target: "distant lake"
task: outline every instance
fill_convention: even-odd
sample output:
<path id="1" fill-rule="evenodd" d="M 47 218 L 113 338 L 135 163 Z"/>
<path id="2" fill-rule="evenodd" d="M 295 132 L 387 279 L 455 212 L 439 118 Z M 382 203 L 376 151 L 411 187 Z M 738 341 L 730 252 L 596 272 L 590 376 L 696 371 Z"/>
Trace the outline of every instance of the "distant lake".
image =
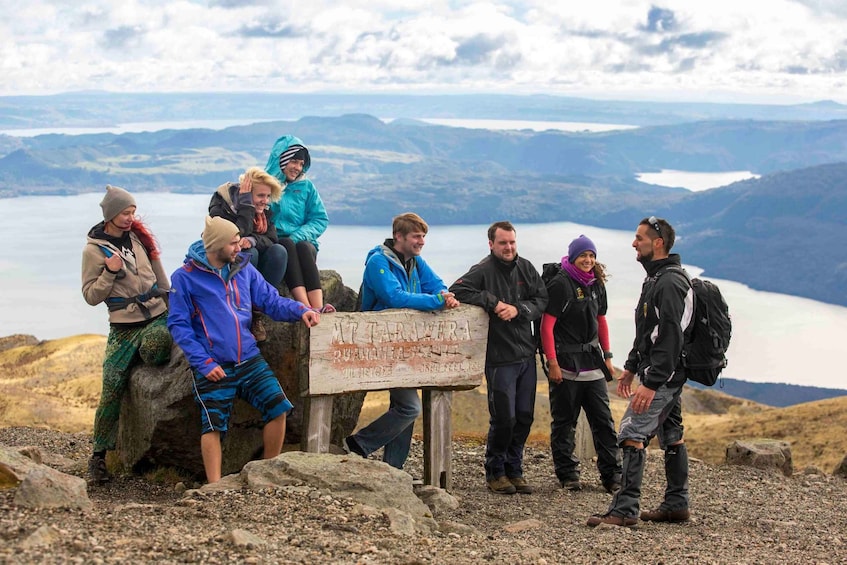
<path id="1" fill-rule="evenodd" d="M 87 230 L 100 220 L 100 192 L 67 197 L 49 196 L 0 199 L 3 221 L 0 225 L 4 246 L 0 247 L 0 270 L 3 274 L 0 298 L 0 336 L 23 332 L 43 340 L 84 333 L 106 334 L 108 330 L 106 307 L 102 305 L 93 308 L 85 303 L 80 292 L 80 260 Z M 734 323 L 733 340 L 725 376 L 755 382 L 781 382 L 845 389 L 840 373 L 831 369 L 843 361 L 844 344 L 847 340 L 847 308 L 776 293 L 755 291 L 737 282 L 718 281 L 730 305 Z M 598 244 L 599 260 L 606 263 L 612 276 L 608 284 L 610 333 L 616 362 L 621 364 L 633 340 L 633 312 L 644 273 L 631 248 L 632 232 L 604 229 L 570 223 L 517 225 L 519 253 L 529 259 L 540 269 L 543 263 L 559 260 L 571 239 L 585 233 Z M 163 245 L 163 261 L 169 274 L 179 266 L 190 243 L 199 239 L 209 195 L 138 193 L 139 214 L 145 218 Z M 485 226 L 433 226 L 422 254 L 448 285 L 488 252 Z M 339 271 L 346 286 L 358 290 L 366 252 L 389 236 L 390 226 L 367 227 L 331 225 L 321 239 L 320 268 Z M 21 245 L 11 244 L 22 237 L 31 240 Z M 689 267 L 692 276 L 700 270 Z"/>
<path id="2" fill-rule="evenodd" d="M 432 124 L 453 127 L 459 127 L 473 129 L 502 130 L 526 130 L 539 131 L 555 130 L 569 132 L 600 132 L 630 129 L 636 129 L 640 126 L 630 125 L 583 122 L 514 120 L 494 119 L 437 118 L 415 118 L 421 121 Z"/>
<path id="3" fill-rule="evenodd" d="M 701 191 L 728 185 L 738 181 L 757 178 L 761 176 L 748 171 L 700 172 L 664 169 L 657 173 L 642 173 L 635 176 L 641 182 L 662 186 L 686 188 L 691 191 Z"/>
<path id="4" fill-rule="evenodd" d="M 235 126 L 272 121 L 284 120 L 289 118 L 278 118 L 274 119 L 226 119 L 136 122 L 119 124 L 113 126 L 91 127 L 69 127 L 35 128 L 0 130 L 0 134 L 19 137 L 33 137 L 41 135 L 54 134 L 76 135 L 110 133 L 115 134 L 149 132 L 171 129 L 204 129 L 221 130 Z"/>
<path id="5" fill-rule="evenodd" d="M 49 134 L 77 135 L 107 133 L 117 134 L 146 132 L 170 129 L 203 129 L 220 130 L 234 126 L 273 121 L 296 121 L 296 117 L 280 117 L 271 119 L 237 119 L 158 121 L 126 123 L 99 127 L 72 127 L 32 128 L 0 130 L 0 134 L 19 137 L 30 137 Z M 502 130 L 529 130 L 538 131 L 555 130 L 571 132 L 578 132 L 582 131 L 597 132 L 636 128 L 639 126 L 593 123 L 552 121 L 507 120 L 493 119 L 413 118 L 430 124 L 477 129 Z M 395 118 L 381 118 L 387 124 Z"/>

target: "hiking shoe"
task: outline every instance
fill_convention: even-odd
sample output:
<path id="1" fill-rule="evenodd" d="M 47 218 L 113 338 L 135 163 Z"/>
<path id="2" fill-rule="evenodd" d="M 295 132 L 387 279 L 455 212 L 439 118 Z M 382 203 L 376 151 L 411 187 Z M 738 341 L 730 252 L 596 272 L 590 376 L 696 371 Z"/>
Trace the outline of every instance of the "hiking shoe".
<path id="1" fill-rule="evenodd" d="M 626 518 L 608 513 L 603 515 L 597 514 L 590 517 L 587 521 L 587 525 L 590 527 L 595 527 L 601 524 L 606 524 L 624 527 L 632 527 L 636 525 L 638 521 L 636 518 Z"/>
<path id="2" fill-rule="evenodd" d="M 498 494 L 515 494 L 518 490 L 507 477 L 503 476 L 487 481 L 487 488 L 492 492 Z"/>
<path id="3" fill-rule="evenodd" d="M 98 486 L 111 481 L 112 477 L 108 471 L 106 465 L 105 457 L 94 455 L 89 460 L 88 465 L 87 480 L 88 486 Z"/>
<path id="4" fill-rule="evenodd" d="M 524 477 L 511 477 L 507 480 L 514 486 L 517 493 L 524 494 L 532 494 L 534 491 L 533 487 L 528 483 Z"/>
<path id="5" fill-rule="evenodd" d="M 327 313 L 332 313 L 336 312 L 336 308 L 332 305 L 328 303 L 326 303 L 317 311 L 322 314 Z"/>
<path id="6" fill-rule="evenodd" d="M 579 479 L 568 479 L 560 481 L 561 487 L 567 490 L 577 492 L 575 491 L 580 491 L 583 489 L 583 485 Z"/>
<path id="7" fill-rule="evenodd" d="M 252 321 L 251 330 L 256 342 L 263 342 L 267 340 L 267 332 L 263 322 L 260 318 L 254 316 Z"/>
<path id="8" fill-rule="evenodd" d="M 665 522 L 687 522 L 690 518 L 690 513 L 688 508 L 673 510 L 666 509 L 660 506 L 660 507 L 654 510 L 641 512 L 640 517 L 642 521 Z"/>
<path id="9" fill-rule="evenodd" d="M 603 486 L 607 493 L 611 494 L 615 494 L 619 490 L 621 489 L 621 484 L 619 480 L 611 479 L 609 480 L 605 480 L 602 482 Z"/>
<path id="10" fill-rule="evenodd" d="M 364 451 L 352 435 L 343 439 L 342 444 L 345 451 L 349 454 L 354 454 L 366 459 L 367 456 Z"/>

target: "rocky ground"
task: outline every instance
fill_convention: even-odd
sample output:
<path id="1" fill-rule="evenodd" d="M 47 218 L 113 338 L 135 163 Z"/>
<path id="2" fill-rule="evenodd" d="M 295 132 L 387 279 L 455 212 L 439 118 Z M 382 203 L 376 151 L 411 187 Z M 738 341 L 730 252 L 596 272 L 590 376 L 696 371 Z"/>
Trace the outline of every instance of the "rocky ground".
<path id="1" fill-rule="evenodd" d="M 533 495 L 493 495 L 485 491 L 482 469 L 483 447 L 473 442 L 454 443 L 453 493 L 460 501 L 460 508 L 434 515 L 440 524 L 453 526 L 428 536 L 400 536 L 390 532 L 385 515 L 362 513 L 354 502 L 311 488 L 182 495 L 173 485 L 135 476 L 119 476 L 110 486 L 88 490 L 95 507 L 89 511 L 34 510 L 15 507 L 11 491 L 0 491 L 0 563 L 202 562 L 207 563 L 514 563 L 847 563 L 847 481 L 812 470 L 802 471 L 789 479 L 772 472 L 691 462 L 692 522 L 681 525 L 640 524 L 635 530 L 604 526 L 592 530 L 585 525 L 587 516 L 604 510 L 610 498 L 601 488 L 594 468 L 583 472 L 589 488 L 575 493 L 560 489 L 554 478 L 550 456 L 542 446 L 526 450 L 526 476 L 537 488 Z M 34 445 L 77 461 L 80 475 L 90 451 L 88 435 L 68 434 L 31 428 L 0 428 L 0 444 L 12 446 Z M 660 451 L 652 451 L 645 476 L 644 502 L 648 507 L 659 503 L 664 482 Z M 421 444 L 416 441 L 407 469 L 413 476 L 421 476 Z"/>

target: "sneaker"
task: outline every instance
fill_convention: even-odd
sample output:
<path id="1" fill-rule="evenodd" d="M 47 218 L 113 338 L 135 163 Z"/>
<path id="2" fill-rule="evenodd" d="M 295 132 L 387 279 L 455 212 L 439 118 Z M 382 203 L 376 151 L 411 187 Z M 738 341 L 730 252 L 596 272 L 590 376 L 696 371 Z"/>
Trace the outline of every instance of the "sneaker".
<path id="1" fill-rule="evenodd" d="M 621 489 L 621 484 L 619 480 L 613 479 L 603 480 L 602 484 L 607 493 L 614 494 Z"/>
<path id="2" fill-rule="evenodd" d="M 567 490 L 577 492 L 575 491 L 580 491 L 583 489 L 583 485 L 579 479 L 568 479 L 560 481 L 561 487 Z"/>
<path id="3" fill-rule="evenodd" d="M 266 329 L 262 320 L 254 315 L 252 322 L 251 329 L 252 334 L 257 342 L 263 342 L 267 340 L 267 333 Z"/>
<path id="4" fill-rule="evenodd" d="M 89 460 L 88 465 L 87 482 L 89 486 L 98 486 L 111 481 L 112 477 L 108 471 L 104 457 L 93 455 Z"/>
<path id="5" fill-rule="evenodd" d="M 690 518 L 690 512 L 688 508 L 673 510 L 666 509 L 660 506 L 660 507 L 654 510 L 641 512 L 640 517 L 642 521 L 665 522 L 687 522 Z"/>
<path id="6" fill-rule="evenodd" d="M 601 524 L 606 524 L 624 527 L 632 527 L 636 525 L 638 521 L 636 518 L 626 518 L 608 513 L 601 515 L 597 514 L 590 517 L 587 521 L 587 525 L 590 527 L 595 527 Z"/>
<path id="7" fill-rule="evenodd" d="M 353 454 L 358 455 L 363 458 L 366 458 L 367 456 L 364 451 L 352 435 L 343 439 L 342 444 L 345 451 L 349 454 Z"/>
<path id="8" fill-rule="evenodd" d="M 487 488 L 492 492 L 498 494 L 516 494 L 517 489 L 507 477 L 503 476 L 487 481 Z"/>
<path id="9" fill-rule="evenodd" d="M 317 311 L 322 314 L 328 313 L 332 313 L 336 312 L 336 308 L 332 305 L 328 303 L 326 303 Z"/>
<path id="10" fill-rule="evenodd" d="M 528 483 L 524 477 L 511 477 L 507 480 L 514 486 L 517 493 L 526 494 L 532 494 L 534 491 L 533 487 Z"/>

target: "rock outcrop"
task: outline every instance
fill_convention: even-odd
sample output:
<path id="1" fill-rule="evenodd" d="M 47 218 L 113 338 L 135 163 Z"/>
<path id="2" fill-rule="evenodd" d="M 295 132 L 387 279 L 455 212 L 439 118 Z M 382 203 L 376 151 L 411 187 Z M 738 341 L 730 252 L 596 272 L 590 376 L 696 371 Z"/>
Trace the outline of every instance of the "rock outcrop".
<path id="1" fill-rule="evenodd" d="M 381 510 L 390 522 L 392 530 L 401 535 L 411 535 L 415 533 L 430 533 L 438 529 L 431 510 L 414 492 L 411 475 L 381 462 L 356 456 L 308 453 L 300 451 L 284 452 L 274 459 L 252 461 L 246 464 L 239 474 L 226 477 L 220 482 L 202 487 L 199 492 L 218 492 L 245 488 L 253 490 L 306 486 L 330 492 L 334 496 L 352 499 L 366 506 Z M 442 490 L 430 487 L 427 497 L 445 500 L 452 497 Z M 192 496 L 194 492 L 188 491 L 185 496 Z"/>
<path id="2" fill-rule="evenodd" d="M 91 507 L 91 502 L 87 495 L 86 482 L 81 478 L 63 473 L 32 459 L 20 450 L 0 445 L 0 488 L 15 488 L 14 502 L 17 506 L 32 508 L 72 508 L 87 509 Z"/>
<path id="3" fill-rule="evenodd" d="M 134 469 L 156 466 L 174 466 L 199 475 L 204 473 L 200 451 L 200 415 L 192 391 L 192 372 L 180 349 L 174 345 L 170 362 L 164 367 L 139 366 L 134 370 L 122 406 L 117 454 L 123 464 Z M 285 392 L 296 408 L 288 416 L 286 444 L 299 444 L 302 435 L 304 415 L 308 402 L 300 396 L 308 376 L 308 330 L 300 323 L 273 322 L 265 317 L 269 340 L 260 345 L 260 350 L 280 381 Z M 237 472 L 249 461 L 261 455 L 263 422 L 259 413 L 247 403 L 239 400 L 235 404 L 228 432 L 223 439 L 223 474 Z M 336 396 L 333 405 L 331 442 L 337 445 L 355 428 L 365 393 Z M 356 293 L 343 285 L 340 277 L 335 271 L 321 271 L 325 300 L 331 303 L 340 311 L 354 311 Z"/>
<path id="4" fill-rule="evenodd" d="M 774 469 L 789 477 L 793 475 L 793 464 L 790 443 L 783 441 L 762 439 L 744 441 L 740 440 L 732 442 L 727 448 L 726 455 L 726 460 L 728 464 L 745 465 L 761 469 Z"/>

